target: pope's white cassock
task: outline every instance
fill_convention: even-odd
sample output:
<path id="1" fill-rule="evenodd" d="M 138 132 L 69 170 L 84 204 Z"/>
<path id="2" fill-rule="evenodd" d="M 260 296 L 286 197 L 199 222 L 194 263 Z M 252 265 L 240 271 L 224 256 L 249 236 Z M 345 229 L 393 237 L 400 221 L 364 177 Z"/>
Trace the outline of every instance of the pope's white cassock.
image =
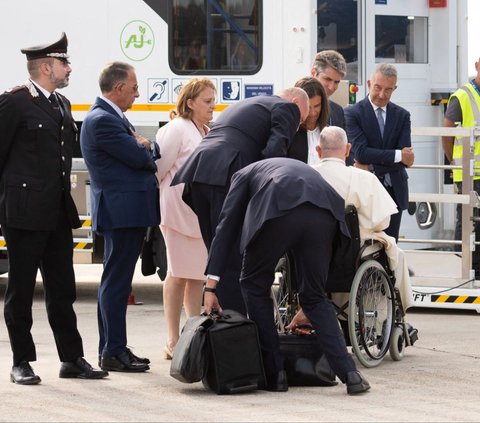
<path id="1" fill-rule="evenodd" d="M 383 231 L 389 226 L 391 214 L 397 213 L 397 206 L 376 176 L 370 172 L 350 166 L 346 166 L 343 160 L 335 158 L 326 158 L 321 160 L 319 164 L 311 166 L 344 198 L 346 205 L 351 204 L 357 208 L 361 241 L 372 239 L 378 240 L 384 244 L 389 261 L 390 269 L 395 272 L 396 286 L 399 290 L 402 303 L 405 310 L 413 304 L 413 296 L 408 269 L 404 252 L 398 248 L 394 238 L 388 235 Z"/>

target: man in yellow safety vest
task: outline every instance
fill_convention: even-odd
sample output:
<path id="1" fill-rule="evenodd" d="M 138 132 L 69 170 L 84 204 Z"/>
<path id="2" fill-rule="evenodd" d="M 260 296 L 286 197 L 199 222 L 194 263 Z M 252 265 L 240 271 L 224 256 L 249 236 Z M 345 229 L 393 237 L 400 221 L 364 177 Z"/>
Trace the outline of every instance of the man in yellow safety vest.
<path id="1" fill-rule="evenodd" d="M 460 121 L 461 127 L 471 127 L 480 126 L 480 59 L 475 63 L 476 77 L 454 92 L 451 96 L 448 103 L 444 118 L 444 127 L 455 127 Z M 444 136 L 442 140 L 443 149 L 446 157 L 451 164 L 460 165 L 462 162 L 463 149 L 462 144 L 462 137 Z M 472 255 L 472 266 L 475 271 L 475 278 L 480 279 L 480 249 L 478 246 Z M 461 204 L 457 205 L 455 236 L 456 240 L 461 239 L 461 224 L 462 220 L 461 215 Z M 458 193 L 462 193 L 462 169 L 455 169 L 453 172 L 453 180 L 456 186 Z M 475 157 L 475 168 L 480 167 L 480 138 L 475 141 L 474 155 Z M 476 172 L 474 178 L 474 190 L 480 193 L 480 172 Z M 476 241 L 480 240 L 480 225 L 475 224 L 475 234 Z M 475 210 L 475 214 L 478 214 L 478 210 Z"/>

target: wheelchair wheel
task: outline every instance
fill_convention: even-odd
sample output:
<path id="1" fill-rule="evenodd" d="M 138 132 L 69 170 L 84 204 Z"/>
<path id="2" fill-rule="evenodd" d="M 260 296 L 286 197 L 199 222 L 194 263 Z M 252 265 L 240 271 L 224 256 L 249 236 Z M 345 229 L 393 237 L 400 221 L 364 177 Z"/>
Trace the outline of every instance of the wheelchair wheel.
<path id="1" fill-rule="evenodd" d="M 406 340 L 403 327 L 399 325 L 395 325 L 391 337 L 389 350 L 391 358 L 395 361 L 400 361 L 403 357 L 405 351 L 406 345 Z"/>
<path id="2" fill-rule="evenodd" d="M 272 295 L 275 306 L 275 321 L 277 328 L 280 332 L 284 332 L 284 327 L 289 324 L 297 311 L 298 300 L 292 281 L 292 267 L 288 256 L 286 253 L 279 261 L 275 270 L 276 276 L 274 285 L 272 287 Z"/>
<path id="3" fill-rule="evenodd" d="M 394 293 L 389 277 L 380 263 L 374 260 L 367 260 L 359 266 L 352 283 L 348 309 L 348 316 L 349 332 L 353 350 L 361 364 L 366 367 L 374 367 L 378 365 L 389 350 L 390 340 L 394 323 Z"/>

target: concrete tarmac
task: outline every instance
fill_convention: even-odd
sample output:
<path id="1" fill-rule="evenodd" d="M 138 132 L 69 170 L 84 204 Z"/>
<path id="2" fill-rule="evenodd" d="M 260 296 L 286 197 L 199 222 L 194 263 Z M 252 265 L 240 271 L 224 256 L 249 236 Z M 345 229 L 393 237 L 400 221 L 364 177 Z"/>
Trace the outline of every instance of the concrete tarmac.
<path id="1" fill-rule="evenodd" d="M 162 283 L 156 275 L 143 277 L 138 266 L 134 279 L 133 292 L 137 301 L 144 304 L 129 306 L 127 320 L 129 344 L 137 355 L 150 357 L 152 363 L 150 372 L 138 374 L 111 372 L 107 379 L 96 381 L 57 378 L 60 365 L 46 316 L 41 283 L 37 287 L 33 309 L 34 315 L 33 335 L 37 346 L 37 361 L 30 364 L 42 379 L 42 384 L 33 386 L 20 386 L 10 382 L 11 352 L 4 321 L 0 318 L 0 421 L 13 422 L 242 422 L 250 421 L 281 422 L 319 421 L 332 422 L 453 422 L 480 422 L 480 316 L 472 311 L 437 310 L 416 308 L 409 310 L 406 320 L 419 329 L 419 339 L 413 347 L 408 347 L 402 360 L 394 363 L 388 354 L 378 367 L 367 369 L 358 364 L 359 368 L 372 385 L 371 390 L 365 394 L 353 397 L 346 394 L 345 386 L 340 383 L 334 387 L 292 387 L 285 393 L 258 391 L 230 396 L 219 396 L 206 390 L 201 383 L 183 384 L 169 376 L 170 362 L 163 359 L 163 348 L 166 338 L 162 299 Z M 79 329 L 84 340 L 85 358 L 96 367 L 98 335 L 96 316 L 96 291 L 101 272 L 100 265 L 76 265 L 78 299 L 75 305 Z M 0 277 L 0 290 L 3 296 L 6 277 Z"/>

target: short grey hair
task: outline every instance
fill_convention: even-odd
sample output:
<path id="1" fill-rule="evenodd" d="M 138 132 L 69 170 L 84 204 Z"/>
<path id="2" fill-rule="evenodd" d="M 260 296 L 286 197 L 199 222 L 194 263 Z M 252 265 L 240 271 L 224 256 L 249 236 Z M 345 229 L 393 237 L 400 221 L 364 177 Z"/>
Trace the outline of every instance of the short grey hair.
<path id="1" fill-rule="evenodd" d="M 345 77 L 347 72 L 347 68 L 346 61 L 342 54 L 334 50 L 324 50 L 317 53 L 314 59 L 312 64 L 312 68 L 315 69 L 317 75 L 324 72 L 329 67 L 333 69 L 341 74 L 343 79 Z"/>
<path id="2" fill-rule="evenodd" d="M 395 66 L 393 64 L 389 63 L 379 63 L 375 68 L 370 79 L 373 80 L 375 79 L 375 74 L 377 73 L 381 73 L 384 77 L 388 78 L 392 78 L 393 76 L 396 80 L 397 78 L 397 70 Z"/>
<path id="3" fill-rule="evenodd" d="M 115 85 L 119 82 L 126 82 L 128 79 L 130 71 L 134 71 L 134 67 L 128 63 L 116 61 L 108 64 L 102 69 L 99 79 L 99 84 L 102 94 L 108 93 L 112 91 Z"/>
<path id="4" fill-rule="evenodd" d="M 334 126 L 328 126 L 323 128 L 320 134 L 319 139 L 319 145 L 323 151 L 344 151 L 348 142 L 347 135 L 344 129 L 340 127 Z"/>

